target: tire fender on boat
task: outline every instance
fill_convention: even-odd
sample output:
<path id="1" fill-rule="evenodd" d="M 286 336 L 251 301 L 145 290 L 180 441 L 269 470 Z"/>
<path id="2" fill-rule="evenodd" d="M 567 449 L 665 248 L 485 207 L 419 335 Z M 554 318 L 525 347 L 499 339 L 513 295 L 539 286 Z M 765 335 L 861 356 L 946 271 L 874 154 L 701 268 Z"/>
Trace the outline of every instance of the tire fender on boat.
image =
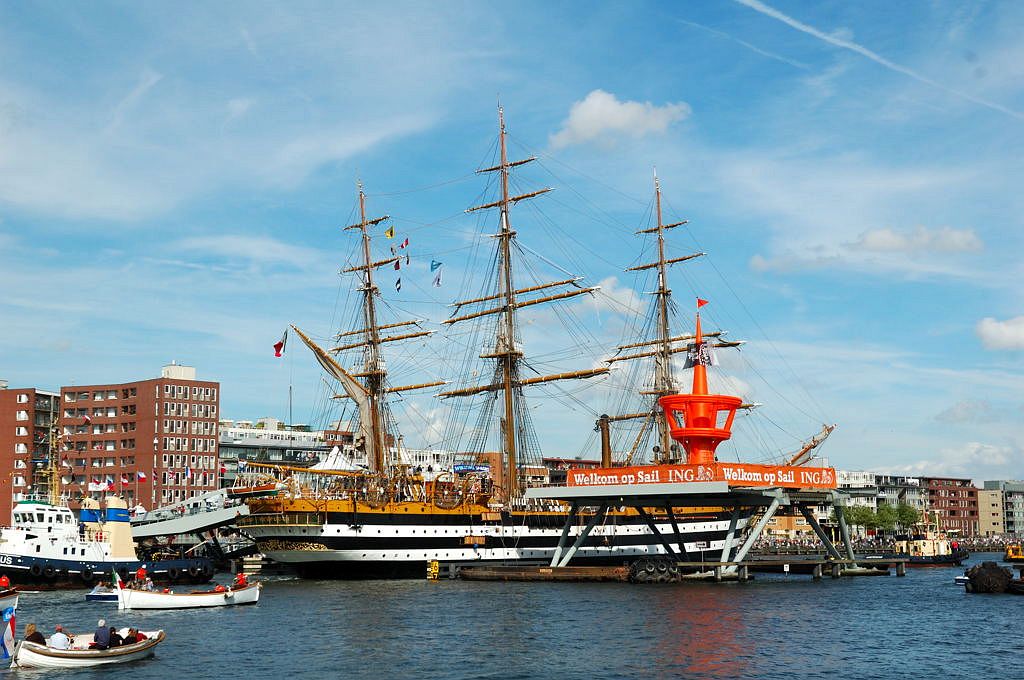
<path id="1" fill-rule="evenodd" d="M 170 580 L 175 581 L 180 578 L 181 572 L 179 568 L 175 567 L 169 568 L 167 573 Z"/>
<path id="2" fill-rule="evenodd" d="M 94 573 L 92 569 L 88 567 L 84 567 L 81 572 L 81 578 L 85 581 L 90 581 L 94 578 Z"/>
<path id="3" fill-rule="evenodd" d="M 52 565 L 48 564 L 42 569 L 42 574 L 44 578 L 51 579 L 55 577 L 57 573 L 56 569 Z"/>
<path id="4" fill-rule="evenodd" d="M 191 565 L 188 569 L 188 573 L 190 577 L 194 578 L 199 575 L 200 571 L 199 567 L 195 565 Z"/>
<path id="5" fill-rule="evenodd" d="M 36 563 L 30 567 L 29 571 L 32 576 L 37 577 L 41 576 L 43 572 L 42 566 Z"/>

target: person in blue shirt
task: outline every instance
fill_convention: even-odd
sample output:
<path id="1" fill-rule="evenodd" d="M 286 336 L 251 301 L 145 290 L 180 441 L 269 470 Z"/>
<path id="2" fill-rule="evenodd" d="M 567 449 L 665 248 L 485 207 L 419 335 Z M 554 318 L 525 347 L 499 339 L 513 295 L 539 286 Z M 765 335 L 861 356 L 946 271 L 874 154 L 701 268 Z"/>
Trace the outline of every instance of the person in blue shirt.
<path id="1" fill-rule="evenodd" d="M 94 641 L 91 647 L 96 649 L 105 650 L 109 647 L 110 639 L 110 629 L 107 627 L 104 619 L 99 619 L 97 626 L 98 626 L 94 634 Z"/>

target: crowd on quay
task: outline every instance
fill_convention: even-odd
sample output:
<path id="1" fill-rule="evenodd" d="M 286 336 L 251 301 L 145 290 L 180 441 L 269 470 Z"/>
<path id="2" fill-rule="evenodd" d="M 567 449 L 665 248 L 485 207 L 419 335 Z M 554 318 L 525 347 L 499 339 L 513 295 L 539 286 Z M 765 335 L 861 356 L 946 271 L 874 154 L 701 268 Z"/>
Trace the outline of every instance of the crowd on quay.
<path id="1" fill-rule="evenodd" d="M 767 552 L 787 550 L 824 550 L 820 539 L 813 535 L 790 538 L 763 536 L 752 546 L 755 550 Z M 1003 552 L 1009 544 L 1023 542 L 1020 537 L 1005 535 L 996 536 L 971 536 L 954 538 L 959 546 L 971 552 Z M 896 536 L 852 536 L 851 540 L 855 550 L 874 550 L 895 549 Z"/>

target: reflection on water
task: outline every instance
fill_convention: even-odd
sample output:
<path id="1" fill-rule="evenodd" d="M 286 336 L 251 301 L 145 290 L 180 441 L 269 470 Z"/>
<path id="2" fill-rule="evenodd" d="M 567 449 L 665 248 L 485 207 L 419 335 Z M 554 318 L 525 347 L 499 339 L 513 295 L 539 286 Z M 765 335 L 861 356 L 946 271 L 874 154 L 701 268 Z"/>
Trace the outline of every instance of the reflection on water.
<path id="1" fill-rule="evenodd" d="M 974 678 L 996 673 L 1003 679 L 1018 677 L 1022 646 L 1019 629 L 1024 598 L 967 595 L 951 582 L 958 569 L 912 570 L 906 578 L 884 577 L 813 581 L 807 576 L 762 576 L 752 583 L 667 585 L 429 582 L 333 582 L 271 581 L 257 606 L 198 611 L 117 612 L 116 606 L 84 602 L 84 592 L 24 594 L 19 613 L 19 635 L 30 620 L 49 632 L 58 621 L 76 630 L 92 631 L 101 615 L 113 624 L 165 629 L 169 636 L 154 659 L 129 666 L 58 674 L 64 677 L 144 679 L 180 676 L 193 680 L 224 678 L 411 678 L 427 680 L 534 678 L 585 679 L 624 678 L 771 678 L 802 679 L 911 677 Z"/>

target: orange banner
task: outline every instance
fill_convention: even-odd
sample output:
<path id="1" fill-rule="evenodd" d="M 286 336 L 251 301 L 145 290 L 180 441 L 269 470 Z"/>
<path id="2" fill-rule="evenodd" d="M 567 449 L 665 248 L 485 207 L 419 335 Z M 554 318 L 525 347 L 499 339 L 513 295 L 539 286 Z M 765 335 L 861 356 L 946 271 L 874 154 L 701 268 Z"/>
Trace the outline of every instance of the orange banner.
<path id="1" fill-rule="evenodd" d="M 567 486 L 637 485 L 642 484 L 703 482 L 723 481 L 732 486 L 831 489 L 837 487 L 835 469 L 798 466 L 782 466 L 728 463 L 713 463 L 715 464 L 640 466 L 569 470 L 567 477 Z"/>

